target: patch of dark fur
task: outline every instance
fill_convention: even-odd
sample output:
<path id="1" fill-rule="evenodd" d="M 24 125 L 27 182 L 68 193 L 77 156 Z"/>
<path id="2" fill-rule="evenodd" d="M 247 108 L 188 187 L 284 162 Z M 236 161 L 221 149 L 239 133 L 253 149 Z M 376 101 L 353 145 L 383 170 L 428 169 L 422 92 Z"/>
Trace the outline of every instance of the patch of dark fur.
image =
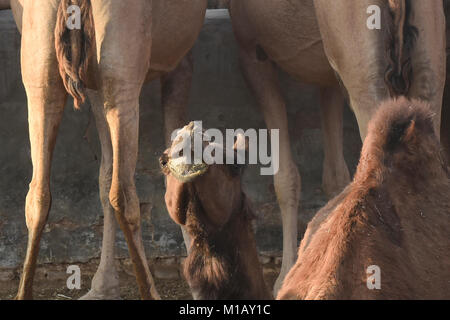
<path id="1" fill-rule="evenodd" d="M 244 272 L 238 244 L 240 235 L 244 234 L 249 230 L 251 222 L 253 216 L 248 206 L 244 195 L 243 194 L 242 208 L 232 214 L 228 222 L 220 228 L 213 227 L 207 222 L 205 213 L 200 202 L 195 194 L 194 188 L 190 184 L 189 189 L 191 201 L 187 208 L 187 220 L 186 227 L 191 235 L 195 234 L 189 255 L 185 263 L 184 274 L 194 294 L 196 299 L 218 300 L 229 299 L 252 299 L 247 289 L 251 287 L 250 286 Z"/>
<path id="2" fill-rule="evenodd" d="M 369 201 L 366 203 L 370 203 L 372 207 L 372 212 L 375 214 L 371 218 L 371 224 L 376 226 L 381 224 L 382 227 L 378 229 L 385 233 L 386 237 L 394 244 L 397 246 L 401 246 L 403 238 L 401 223 L 400 219 L 398 215 L 395 207 L 392 202 L 388 192 L 382 185 L 376 190 L 370 190 L 370 195 L 373 199 L 373 201 Z"/>
<path id="3" fill-rule="evenodd" d="M 266 61 L 268 58 L 268 56 L 263 48 L 259 45 L 257 45 L 256 48 L 256 56 L 259 61 Z"/>
<path id="4" fill-rule="evenodd" d="M 407 130 L 411 125 L 414 125 L 414 131 L 419 132 L 423 135 L 434 135 L 434 130 L 433 126 L 432 115 L 429 111 L 421 110 L 420 109 L 416 110 L 414 109 L 412 104 L 409 102 L 411 105 L 408 107 L 412 109 L 406 109 L 401 112 L 399 110 L 394 118 L 388 121 L 392 121 L 389 126 L 389 131 L 386 137 L 386 142 L 384 148 L 387 151 L 392 153 L 397 150 L 397 148 L 403 145 L 405 141 L 403 141 Z"/>
<path id="5" fill-rule="evenodd" d="M 406 119 L 400 119 L 402 120 L 396 122 L 391 125 L 389 135 L 388 133 L 385 149 L 389 152 L 393 152 L 399 145 L 402 139 L 405 134 L 406 129 L 410 126 L 413 119 L 414 118 L 410 117 Z"/>

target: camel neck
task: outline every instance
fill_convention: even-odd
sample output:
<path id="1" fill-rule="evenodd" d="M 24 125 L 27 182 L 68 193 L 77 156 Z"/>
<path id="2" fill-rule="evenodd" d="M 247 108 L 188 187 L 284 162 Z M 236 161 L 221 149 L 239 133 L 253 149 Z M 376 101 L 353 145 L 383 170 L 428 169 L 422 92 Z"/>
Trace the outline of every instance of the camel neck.
<path id="1" fill-rule="evenodd" d="M 262 269 L 259 263 L 255 241 L 251 226 L 251 220 L 252 214 L 243 194 L 241 206 L 230 217 L 229 221 L 220 229 L 199 232 L 199 229 L 192 233 L 193 241 L 190 252 L 185 264 L 185 275 L 197 299 L 270 299 L 270 294 L 265 286 L 262 274 Z M 191 232 L 195 230 L 190 228 Z M 196 225 L 197 228 L 202 226 Z"/>

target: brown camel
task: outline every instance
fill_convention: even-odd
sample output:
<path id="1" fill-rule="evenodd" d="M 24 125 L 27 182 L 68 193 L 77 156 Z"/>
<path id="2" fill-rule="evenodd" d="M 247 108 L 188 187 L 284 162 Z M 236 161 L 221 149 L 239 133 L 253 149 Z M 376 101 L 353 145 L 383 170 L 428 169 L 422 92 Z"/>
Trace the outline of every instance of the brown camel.
<path id="1" fill-rule="evenodd" d="M 234 31 L 240 47 L 240 59 L 244 75 L 260 106 L 268 128 L 280 128 L 280 170 L 274 178 L 275 189 L 281 211 L 283 228 L 283 257 L 281 271 L 274 288 L 275 293 L 280 286 L 285 275 L 295 262 L 297 243 L 297 216 L 301 185 L 300 176 L 292 158 L 288 132 L 288 121 L 284 99 L 278 82 L 275 64 L 300 81 L 320 86 L 321 107 L 324 139 L 324 156 L 323 188 L 328 195 L 339 192 L 350 180 L 342 151 L 342 112 L 344 99 L 338 84 L 343 84 L 352 109 L 355 113 L 362 140 L 366 135 L 368 122 L 380 102 L 391 96 L 405 95 L 429 101 L 436 115 L 433 119 L 436 131 L 439 129 L 442 97 L 445 75 L 445 19 L 442 8 L 442 1 L 376 0 L 315 0 L 230 0 L 230 10 Z M 368 7 L 377 4 L 381 14 L 381 30 L 367 28 Z"/>
<path id="2" fill-rule="evenodd" d="M 299 248 L 297 262 L 288 274 L 278 295 L 278 299 L 450 299 L 450 175 L 440 153 L 440 144 L 435 132 L 435 114 L 428 104 L 417 100 L 409 100 L 402 97 L 397 100 L 390 100 L 382 104 L 370 124 L 354 180 L 343 192 L 321 209 L 310 223 Z M 379 278 L 372 278 L 377 267 Z"/>
<path id="3" fill-rule="evenodd" d="M 206 0 L 185 1 L 167 0 L 92 1 L 82 0 L 50 0 L 44 1 L 22 0 L 12 0 L 11 6 L 22 33 L 22 75 L 28 99 L 28 111 L 33 173 L 26 202 L 26 220 L 29 236 L 26 256 L 17 299 L 32 299 L 32 284 L 42 231 L 47 219 L 51 204 L 50 181 L 51 161 L 57 133 L 68 92 L 73 96 L 77 107 L 89 96 L 95 116 L 102 148 L 102 158 L 100 172 L 100 194 L 105 217 L 104 234 L 100 266 L 93 280 L 92 289 L 86 298 L 118 298 L 118 281 L 114 263 L 115 216 L 126 238 L 133 263 L 141 297 L 145 299 L 159 298 L 147 263 L 141 238 L 139 205 L 134 182 L 134 176 L 137 153 L 139 114 L 139 95 L 143 83 L 162 77 L 163 89 L 163 106 L 168 112 L 165 119 L 166 131 L 170 132 L 184 123 L 183 114 L 189 88 L 192 66 L 188 58 L 181 61 L 193 45 L 201 28 L 206 8 Z M 69 31 L 66 24 L 69 14 L 66 9 L 72 4 L 78 5 L 81 10 L 81 29 Z"/>
<path id="4" fill-rule="evenodd" d="M 213 164 L 209 166 L 192 164 L 186 164 L 184 155 L 179 155 L 172 151 L 174 146 L 182 142 L 183 134 L 188 139 L 192 138 L 196 129 L 192 121 L 188 126 L 184 127 L 170 149 L 166 150 L 160 160 L 162 169 L 167 178 L 167 186 L 165 198 L 168 211 L 172 219 L 177 223 L 185 227 L 191 239 L 189 253 L 184 265 L 184 274 L 195 299 L 273 299 L 264 282 L 262 268 L 259 262 L 257 250 L 251 223 L 254 216 L 242 189 L 241 180 L 241 174 L 242 166 Z M 243 146 L 243 136 L 240 136 L 234 147 L 235 153 L 239 146 Z"/>

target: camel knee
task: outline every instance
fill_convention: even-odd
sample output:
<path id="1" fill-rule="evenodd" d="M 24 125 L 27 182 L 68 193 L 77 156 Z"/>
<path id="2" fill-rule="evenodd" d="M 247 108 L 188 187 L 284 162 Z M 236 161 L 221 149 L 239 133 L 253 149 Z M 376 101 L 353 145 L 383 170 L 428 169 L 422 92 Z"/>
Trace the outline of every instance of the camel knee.
<path id="1" fill-rule="evenodd" d="M 26 224 L 29 231 L 42 230 L 47 220 L 48 215 L 51 205 L 51 195 L 49 186 L 44 186 L 38 185 L 32 182 L 26 199 Z"/>
<path id="2" fill-rule="evenodd" d="M 99 71 L 102 84 L 103 84 L 100 90 L 103 101 L 103 105 L 106 110 L 113 109 L 122 105 L 126 105 L 133 104 L 139 101 L 140 91 L 143 80 L 139 80 L 138 71 L 136 71 L 136 78 L 131 78 L 126 71 L 126 69 L 116 68 L 111 68 L 110 66 L 115 64 L 108 64 L 104 62 L 99 65 Z M 121 113 L 123 109 L 119 108 Z"/>
<path id="3" fill-rule="evenodd" d="M 111 186 L 111 188 L 108 196 L 110 204 L 115 211 L 118 212 L 123 212 L 125 208 L 125 201 L 122 188 L 118 187 Z"/>
<path id="4" fill-rule="evenodd" d="M 100 167 L 99 176 L 99 188 L 100 200 L 102 204 L 102 206 L 110 206 L 109 192 L 111 188 L 112 176 L 112 163 L 109 162 L 107 163 L 102 160 L 102 163 Z"/>
<path id="5" fill-rule="evenodd" d="M 111 184 L 111 180 L 109 179 L 105 179 L 99 178 L 99 193 L 100 201 L 101 203 L 103 208 L 109 207 L 111 204 L 111 199 L 109 191 L 110 189 Z"/>
<path id="6" fill-rule="evenodd" d="M 349 184 L 351 180 L 349 171 L 343 156 L 338 159 L 339 160 L 333 159 L 333 160 L 325 158 L 323 165 L 322 182 L 322 186 L 323 190 L 327 196 L 331 197 L 337 194 L 345 188 Z"/>
<path id="7" fill-rule="evenodd" d="M 296 165 L 292 161 L 288 166 L 280 167 L 280 171 L 276 174 L 274 178 L 275 186 L 275 190 L 277 198 L 279 204 L 282 209 L 286 207 L 297 207 L 300 199 L 301 185 L 301 179 L 300 174 Z"/>
<path id="8" fill-rule="evenodd" d="M 135 188 L 130 186 L 125 187 L 121 187 L 117 188 L 112 187 L 109 196 L 109 201 L 112 207 L 115 211 L 119 221 L 122 225 L 126 225 L 132 232 L 138 229 L 140 225 L 140 216 L 139 203 L 136 192 Z"/>

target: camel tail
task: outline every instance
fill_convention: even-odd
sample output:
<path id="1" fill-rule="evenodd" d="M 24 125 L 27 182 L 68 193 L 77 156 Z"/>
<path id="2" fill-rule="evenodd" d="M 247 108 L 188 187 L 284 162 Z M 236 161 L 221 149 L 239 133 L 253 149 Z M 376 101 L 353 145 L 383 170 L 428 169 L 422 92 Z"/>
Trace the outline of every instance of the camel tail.
<path id="1" fill-rule="evenodd" d="M 64 85 L 67 91 L 74 99 L 75 108 L 79 109 L 86 97 L 85 89 L 89 60 L 94 50 L 95 33 L 91 5 L 90 0 L 61 0 L 57 14 L 57 20 L 55 30 L 55 42 L 56 54 L 59 66 L 59 72 L 63 80 Z"/>
<path id="2" fill-rule="evenodd" d="M 411 6 L 411 0 L 389 0 L 389 24 L 387 28 L 387 37 L 386 41 L 388 66 L 385 73 L 385 82 L 391 96 L 392 97 L 403 95 L 407 95 L 411 84 L 413 73 L 411 61 L 411 52 L 414 46 L 418 33 L 418 29 L 410 24 Z"/>

